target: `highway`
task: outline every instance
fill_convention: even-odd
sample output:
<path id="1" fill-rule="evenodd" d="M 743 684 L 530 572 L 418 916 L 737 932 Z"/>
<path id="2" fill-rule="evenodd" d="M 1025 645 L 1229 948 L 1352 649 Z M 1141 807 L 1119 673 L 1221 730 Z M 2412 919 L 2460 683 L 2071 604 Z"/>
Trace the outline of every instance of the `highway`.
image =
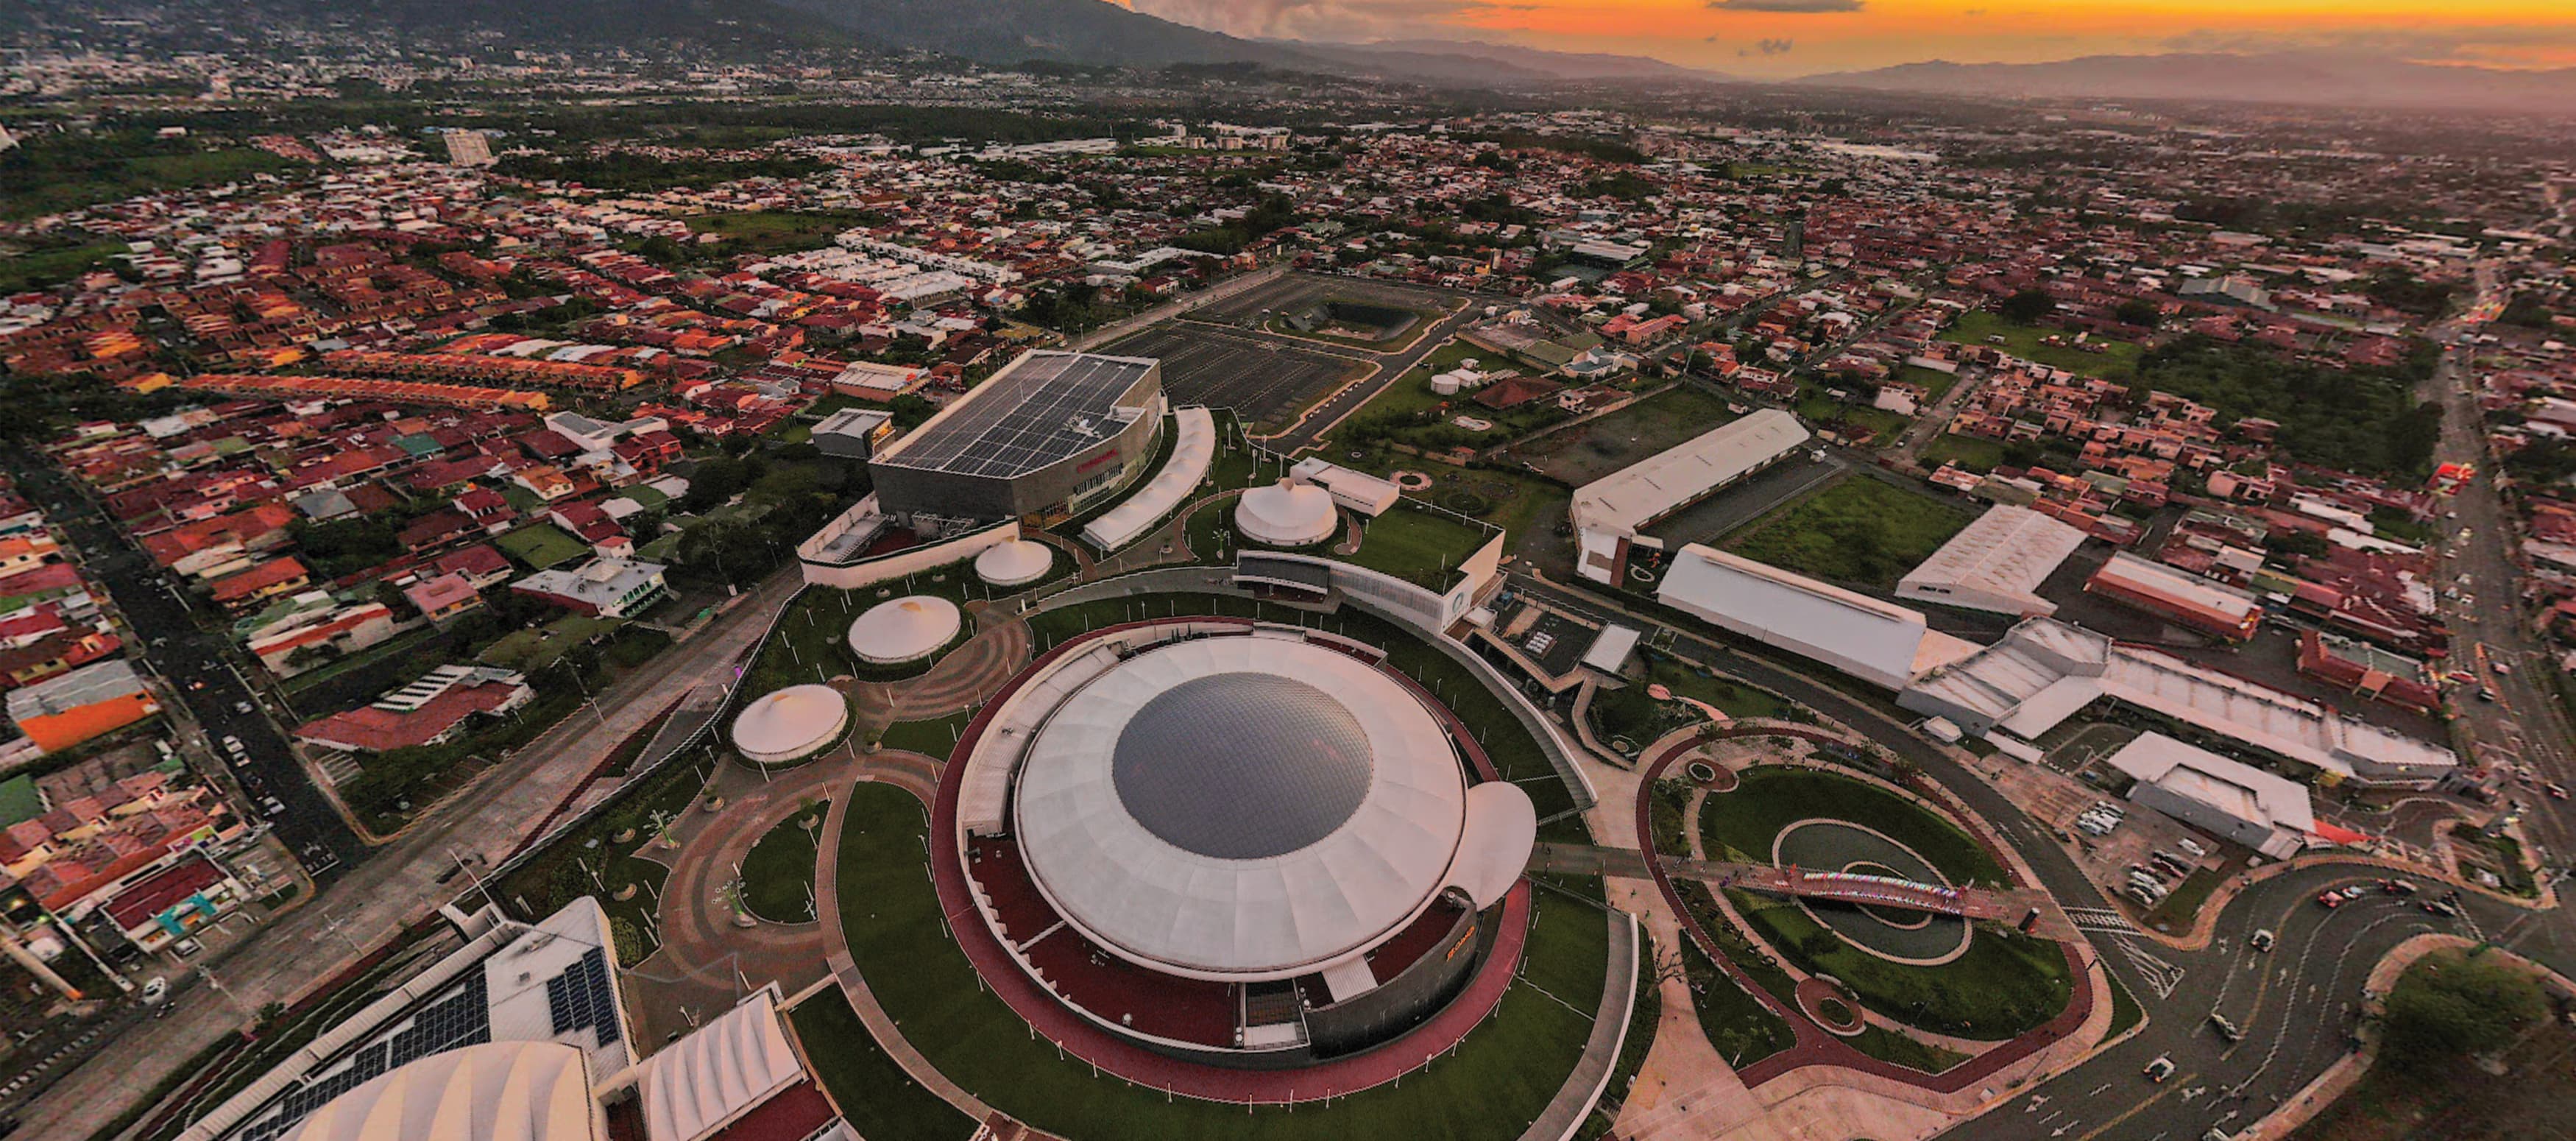
<path id="1" fill-rule="evenodd" d="M 1510 585 L 1570 611 L 1637 627 L 1658 646 L 1670 627 L 1669 653 L 1775 691 L 1855 730 L 1923 769 L 1987 821 L 2026 859 L 2044 885 L 2080 922 L 2106 967 L 2139 1001 L 2150 1021 L 2138 1034 L 2048 1081 L 2010 1095 L 1944 1134 L 1966 1140 L 2196 1141 L 2209 1129 L 2242 1130 L 2287 1099 L 2349 1051 L 2363 981 L 2377 960 L 2411 935 L 2437 930 L 2496 941 L 2563 972 L 2576 973 L 2576 928 L 2564 910 L 2537 912 L 2473 893 L 2462 896 L 2462 920 L 2428 913 L 2417 901 L 2371 892 L 2335 909 L 2314 902 L 2329 887 L 2370 883 L 2393 872 L 2349 863 L 2314 864 L 2259 881 L 2226 903 L 2207 949 L 2185 952 L 2103 921 L 2116 912 L 2043 825 L 1931 742 L 1891 722 L 1876 709 L 1754 654 L 1717 644 L 1593 592 L 1517 575 Z M 2225 1043 L 2208 1019 L 2217 1011 L 2246 1031 L 2243 1042 Z M 2142 1071 L 2157 1057 L 2170 1057 L 2178 1071 L 2165 1083 L 2150 1082 Z M 2258 928 L 2276 932 L 2275 949 L 2257 953 L 2245 941 Z"/>
<path id="2" fill-rule="evenodd" d="M 256 692 L 230 656 L 229 631 L 205 628 L 172 576 L 162 571 L 66 474 L 25 452 L 8 461 L 22 493 L 35 502 L 76 550 L 85 578 L 106 590 L 135 640 L 126 651 L 166 682 L 165 692 L 183 702 L 208 739 L 209 755 L 223 756 L 222 737 L 235 735 L 243 742 L 250 761 L 232 770 L 251 797 L 250 818 L 266 820 L 312 876 L 323 879 L 365 858 L 369 849 L 313 784 L 293 755 L 283 731 L 269 719 Z M 273 795 L 286 809 L 272 816 L 256 806 Z"/>

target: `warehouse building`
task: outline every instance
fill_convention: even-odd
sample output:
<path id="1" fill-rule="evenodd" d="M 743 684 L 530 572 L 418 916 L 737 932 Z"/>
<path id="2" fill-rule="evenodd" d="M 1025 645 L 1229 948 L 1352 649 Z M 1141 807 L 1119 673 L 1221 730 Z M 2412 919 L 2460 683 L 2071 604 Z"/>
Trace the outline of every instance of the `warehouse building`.
<path id="1" fill-rule="evenodd" d="M 2054 614 L 2057 605 L 2037 594 L 2038 587 L 2084 542 L 2083 531 L 2023 506 L 1996 505 L 1966 527 L 1898 582 L 1899 598 L 2024 617 Z"/>
<path id="2" fill-rule="evenodd" d="M 924 537 L 942 536 L 1018 517 L 1057 522 L 1105 500 L 1132 483 L 1156 457 L 1166 409 L 1158 360 L 1036 350 L 1024 355 L 949 405 L 925 424 L 882 448 L 869 464 L 881 511 Z"/>
<path id="3" fill-rule="evenodd" d="M 2113 555 L 2087 584 L 2085 590 L 2207 635 L 2231 641 L 2250 639 L 2261 620 L 2262 610 L 2256 598 L 2167 565 L 2122 553 Z"/>
<path id="4" fill-rule="evenodd" d="M 2286 859 L 2301 850 L 2316 824 L 2307 788 L 2295 782 L 2152 731 L 2136 738 L 2106 759 L 2107 763 L 2134 781 L 2128 799 L 2230 842 L 2240 844 L 2273 859 Z"/>
<path id="5" fill-rule="evenodd" d="M 1657 591 L 1659 601 L 1733 633 L 1814 660 L 1881 688 L 1898 691 L 1923 672 L 1977 651 L 1977 645 L 1929 629 L 1923 613 L 1693 543 L 1675 554 Z"/>
<path id="6" fill-rule="evenodd" d="M 1578 572 L 1589 580 L 1614 584 L 1620 581 L 1631 545 L 1660 549 L 1660 542 L 1639 535 L 1644 528 L 1766 468 L 1808 442 L 1810 434 L 1789 412 L 1764 408 L 1575 490 L 1568 514 L 1578 534 Z"/>

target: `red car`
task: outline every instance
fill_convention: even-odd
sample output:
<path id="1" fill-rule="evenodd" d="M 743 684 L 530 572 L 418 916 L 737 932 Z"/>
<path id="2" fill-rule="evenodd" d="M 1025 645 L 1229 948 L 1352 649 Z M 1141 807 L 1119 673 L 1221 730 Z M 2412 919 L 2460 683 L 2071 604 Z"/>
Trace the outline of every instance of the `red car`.
<path id="1" fill-rule="evenodd" d="M 2330 889 L 2316 897 L 2316 902 L 2322 906 L 2331 909 L 2341 906 L 2345 899 L 2343 893 L 2338 889 Z"/>

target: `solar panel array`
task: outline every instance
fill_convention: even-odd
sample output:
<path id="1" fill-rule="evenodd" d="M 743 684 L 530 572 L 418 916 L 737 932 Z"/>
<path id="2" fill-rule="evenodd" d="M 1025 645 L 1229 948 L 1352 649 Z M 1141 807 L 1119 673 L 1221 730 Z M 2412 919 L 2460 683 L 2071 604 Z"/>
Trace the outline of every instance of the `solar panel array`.
<path id="1" fill-rule="evenodd" d="M 285 1094 L 260 1118 L 236 1135 L 236 1141 L 272 1141 L 339 1096 L 410 1062 L 443 1052 L 490 1041 L 488 989 L 482 970 L 471 971 L 458 989 L 418 1011 L 403 1030 L 360 1046 L 346 1064 Z"/>
<path id="2" fill-rule="evenodd" d="M 594 1029 L 599 1043 L 603 1046 L 617 1041 L 620 1034 L 617 1003 L 602 949 L 592 948 L 565 972 L 547 980 L 545 986 L 553 1033 L 557 1035 L 584 1028 Z"/>
<path id="3" fill-rule="evenodd" d="M 1135 410 L 1122 411 L 1115 401 L 1152 367 L 1152 362 L 1077 354 L 1035 354 L 973 392 L 945 418 L 902 442 L 876 464 L 964 475 L 1007 478 L 1045 467 L 1115 433 L 1134 418 Z"/>

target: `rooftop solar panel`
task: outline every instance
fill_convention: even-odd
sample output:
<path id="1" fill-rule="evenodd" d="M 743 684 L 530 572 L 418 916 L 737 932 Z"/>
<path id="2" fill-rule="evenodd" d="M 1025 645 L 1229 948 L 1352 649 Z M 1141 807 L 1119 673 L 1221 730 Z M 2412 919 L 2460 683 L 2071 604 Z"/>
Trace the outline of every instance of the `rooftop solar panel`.
<path id="1" fill-rule="evenodd" d="M 895 445 L 877 464 L 974 476 L 1009 477 L 1044 467 L 1112 434 L 1142 413 L 1142 409 L 1120 408 L 1115 400 L 1153 368 L 1153 361 L 1065 353 L 1033 353 L 971 394 L 942 418 Z"/>

